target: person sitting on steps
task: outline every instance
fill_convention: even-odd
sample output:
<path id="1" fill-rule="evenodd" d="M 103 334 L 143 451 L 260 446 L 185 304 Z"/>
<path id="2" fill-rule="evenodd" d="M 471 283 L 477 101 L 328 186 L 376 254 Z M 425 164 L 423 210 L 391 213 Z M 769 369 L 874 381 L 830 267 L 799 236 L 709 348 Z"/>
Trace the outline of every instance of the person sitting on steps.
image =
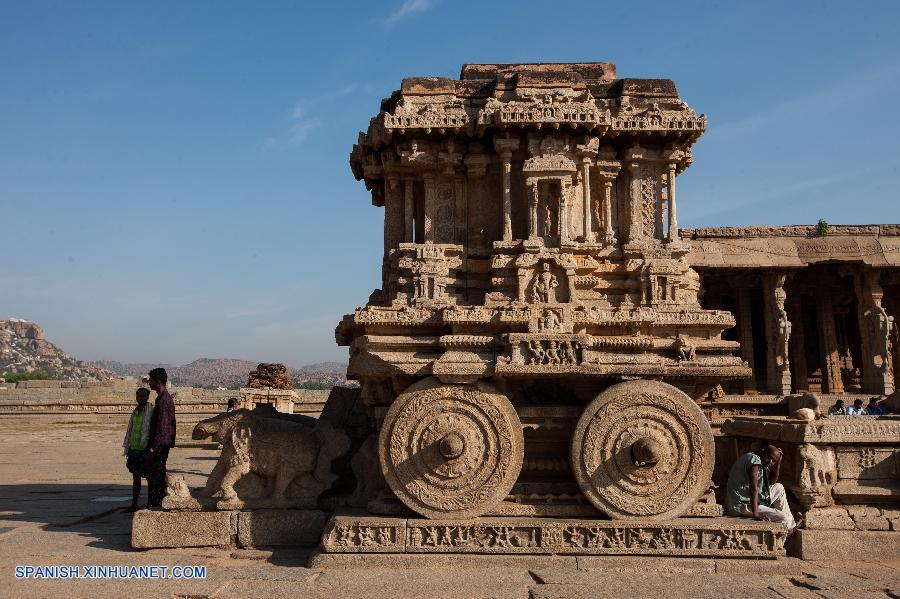
<path id="1" fill-rule="evenodd" d="M 789 536 L 799 526 L 790 510 L 784 486 L 778 480 L 783 453 L 781 449 L 772 445 L 767 445 L 760 451 L 746 453 L 740 457 L 730 470 L 728 479 L 725 506 L 728 516 L 751 517 L 757 520 L 766 520 L 780 523 Z"/>

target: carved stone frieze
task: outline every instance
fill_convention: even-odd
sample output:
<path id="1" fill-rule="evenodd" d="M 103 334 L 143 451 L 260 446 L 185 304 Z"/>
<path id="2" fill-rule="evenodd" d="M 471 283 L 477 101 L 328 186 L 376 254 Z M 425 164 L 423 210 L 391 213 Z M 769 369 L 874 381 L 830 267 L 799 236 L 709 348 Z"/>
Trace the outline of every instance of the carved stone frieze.
<path id="1" fill-rule="evenodd" d="M 623 555 L 774 558 L 782 555 L 783 529 L 774 524 L 743 519 L 680 519 L 662 523 L 642 519 L 623 522 L 604 520 L 569 520 L 491 517 L 474 520 L 427 520 L 392 518 L 375 519 L 337 516 L 328 524 L 322 543 L 323 551 L 330 553 L 447 553 L 563 555 Z"/>

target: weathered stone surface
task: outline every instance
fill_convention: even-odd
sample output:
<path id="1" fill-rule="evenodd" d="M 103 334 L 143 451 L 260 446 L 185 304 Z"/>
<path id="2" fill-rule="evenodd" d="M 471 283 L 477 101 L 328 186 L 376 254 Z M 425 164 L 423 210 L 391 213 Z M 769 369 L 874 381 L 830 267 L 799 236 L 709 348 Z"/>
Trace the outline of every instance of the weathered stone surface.
<path id="1" fill-rule="evenodd" d="M 797 530 L 789 540 L 788 547 L 789 554 L 805 560 L 829 560 L 842 561 L 848 559 L 848 556 L 878 556 L 879 559 L 892 560 L 900 559 L 900 534 L 893 532 L 868 531 L 818 530 Z"/>
<path id="2" fill-rule="evenodd" d="M 846 508 L 840 507 L 833 507 L 829 508 L 819 508 L 808 511 L 805 518 L 805 529 L 812 529 L 855 530 L 855 525 Z"/>
<path id="3" fill-rule="evenodd" d="M 329 523 L 322 541 L 322 551 L 338 553 L 465 553 L 490 554 L 651 555 L 745 557 L 756 558 L 772 558 L 782 555 L 783 528 L 771 523 L 736 518 L 652 520 L 648 519 L 622 521 L 598 520 L 566 520 L 523 518 L 480 518 L 468 520 L 428 520 L 393 518 L 365 519 L 337 515 Z"/>
<path id="4" fill-rule="evenodd" d="M 736 417 L 725 422 L 721 430 L 727 434 L 774 440 L 793 443 L 840 444 L 874 444 L 881 443 L 896 444 L 900 438 L 900 416 L 885 416 L 869 417 L 856 418 L 848 417 L 834 417 L 808 422 L 788 421 L 784 420 L 746 417 Z"/>
<path id="5" fill-rule="evenodd" d="M 262 363 L 258 365 L 257 369 L 249 373 L 248 380 L 248 387 L 252 388 L 261 389 L 267 388 L 288 390 L 293 389 L 293 380 L 288 374 L 286 365 L 278 363 Z"/>
<path id="6" fill-rule="evenodd" d="M 311 547 L 318 544 L 324 530 L 326 518 L 324 512 L 316 510 L 255 510 L 237 513 L 237 544 L 241 547 L 265 547 L 284 546 Z"/>
<path id="7" fill-rule="evenodd" d="M 889 522 L 880 508 L 871 506 L 848 506 L 847 511 L 854 523 L 856 528 L 860 530 L 883 531 L 890 530 Z"/>
<path id="8" fill-rule="evenodd" d="M 131 542 L 133 548 L 138 549 L 213 546 L 227 547 L 233 544 L 233 512 L 172 512 L 153 510 L 140 510 L 133 515 Z"/>

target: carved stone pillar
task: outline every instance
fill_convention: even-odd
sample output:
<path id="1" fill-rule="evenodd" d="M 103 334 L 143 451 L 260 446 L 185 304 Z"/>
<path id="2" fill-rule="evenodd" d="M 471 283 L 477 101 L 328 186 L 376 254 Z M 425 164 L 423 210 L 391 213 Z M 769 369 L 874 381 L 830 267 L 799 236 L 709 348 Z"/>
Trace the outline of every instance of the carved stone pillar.
<path id="1" fill-rule="evenodd" d="M 424 201 L 424 237 L 423 242 L 432 244 L 435 240 L 435 228 L 434 219 L 436 212 L 436 182 L 433 174 L 430 173 L 425 175 L 423 179 L 424 183 L 425 196 Z"/>
<path id="2" fill-rule="evenodd" d="M 458 174 L 454 179 L 455 185 L 455 208 L 454 212 L 455 220 L 455 230 L 454 239 L 455 243 L 460 244 L 467 245 L 467 240 L 468 220 L 466 179 L 462 174 Z"/>
<path id="3" fill-rule="evenodd" d="M 414 196 L 413 181 L 409 178 L 405 178 L 404 183 L 404 239 L 406 243 L 414 243 Z"/>
<path id="4" fill-rule="evenodd" d="M 527 181 L 527 187 L 529 196 L 528 235 L 528 240 L 536 240 L 538 237 L 538 214 L 537 214 L 539 202 L 539 185 L 537 179 L 529 178 Z"/>
<path id="5" fill-rule="evenodd" d="M 511 241 L 513 238 L 512 232 L 511 187 L 511 164 L 512 152 L 519 148 L 519 139 L 507 138 L 497 138 L 494 142 L 495 148 L 499 155 L 502 161 L 502 228 L 504 241 Z"/>
<path id="6" fill-rule="evenodd" d="M 385 253 L 392 249 L 398 247 L 399 243 L 403 242 L 405 233 L 404 214 L 404 207 L 403 200 L 398 180 L 395 178 L 391 178 L 385 181 L 385 193 L 384 200 L 385 204 L 384 225 L 384 245 Z"/>
<path id="7" fill-rule="evenodd" d="M 675 193 L 676 177 L 676 163 L 669 163 L 668 168 L 668 235 L 667 239 L 670 242 L 678 240 L 678 229 L 676 211 L 676 197 Z"/>
<path id="8" fill-rule="evenodd" d="M 602 190 L 600 222 L 600 237 L 606 247 L 616 242 L 612 216 L 612 191 L 621 167 L 616 158 L 616 150 L 610 146 L 605 146 L 598 151 L 598 160 L 597 164 L 602 185 Z"/>
<path id="9" fill-rule="evenodd" d="M 583 187 L 583 202 L 582 206 L 583 218 L 583 226 L 582 237 L 585 243 L 589 243 L 593 242 L 594 238 L 592 222 L 592 213 L 590 179 L 590 171 L 594 158 L 598 155 L 599 139 L 595 137 L 586 136 L 583 143 L 577 145 L 577 150 L 581 160 Z"/>
<path id="10" fill-rule="evenodd" d="M 591 217 L 591 201 L 590 174 L 591 158 L 588 156 L 582 156 L 583 187 L 583 238 L 586 244 L 593 241 L 593 235 Z"/>
<path id="11" fill-rule="evenodd" d="M 874 394 L 889 394 L 894 392 L 894 380 L 890 365 L 890 338 L 894 320 L 887 313 L 882 304 L 883 290 L 879 282 L 879 272 L 875 270 L 856 271 L 854 276 L 857 300 L 859 328 L 862 341 L 862 360 L 863 392 Z"/>
<path id="12" fill-rule="evenodd" d="M 571 188 L 570 183 L 565 180 L 560 180 L 560 192 L 558 212 L 558 226 L 560 242 L 561 246 L 569 244 L 568 201 Z"/>
<path id="13" fill-rule="evenodd" d="M 794 368 L 793 377 L 793 385 L 795 391 L 808 391 L 807 368 L 805 349 L 805 333 L 803 325 L 801 295 L 794 293 L 787 300 L 788 313 L 794 316 L 792 323 L 792 334 L 790 339 L 791 359 Z"/>
<path id="14" fill-rule="evenodd" d="M 817 285 L 816 290 L 816 308 L 818 320 L 819 336 L 822 354 L 823 378 L 823 392 L 830 393 L 844 393 L 844 388 L 840 368 L 840 356 L 837 344 L 837 338 L 835 326 L 832 299 L 830 288 L 826 285 Z"/>
<path id="15" fill-rule="evenodd" d="M 747 284 L 743 282 L 739 282 L 735 287 L 736 293 L 736 315 L 738 334 L 738 339 L 740 344 L 741 358 L 748 363 L 751 369 L 754 369 L 753 334 L 750 290 Z M 757 390 L 756 380 L 754 376 L 744 381 L 744 393 Z"/>
<path id="16" fill-rule="evenodd" d="M 769 392 L 778 395 L 789 395 L 791 391 L 791 379 L 789 357 L 789 342 L 792 326 L 787 317 L 785 306 L 786 295 L 784 288 L 785 274 L 774 273 L 764 276 L 763 283 L 767 348 L 767 379 Z"/>

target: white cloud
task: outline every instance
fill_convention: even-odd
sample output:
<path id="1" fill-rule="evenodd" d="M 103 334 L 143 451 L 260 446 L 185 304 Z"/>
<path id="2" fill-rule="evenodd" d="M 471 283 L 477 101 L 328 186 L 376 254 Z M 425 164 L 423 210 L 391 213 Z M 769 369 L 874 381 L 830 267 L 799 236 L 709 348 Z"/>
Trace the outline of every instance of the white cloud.
<path id="1" fill-rule="evenodd" d="M 404 0 L 400 7 L 394 12 L 384 19 L 384 24 L 392 24 L 404 18 L 417 14 L 424 13 L 436 5 L 437 0 Z"/>
<path id="2" fill-rule="evenodd" d="M 323 126 L 325 122 L 315 114 L 316 109 L 322 105 L 353 93 L 357 88 L 356 84 L 349 84 L 341 88 L 314 96 L 299 99 L 294 105 L 290 115 L 288 131 L 285 139 L 281 136 L 270 136 L 264 139 L 260 144 L 261 149 L 268 150 L 276 148 L 285 144 L 296 145 L 306 140 L 312 132 Z"/>
<path id="3" fill-rule="evenodd" d="M 298 144 L 305 140 L 308 135 L 314 130 L 322 125 L 322 121 L 318 118 L 306 116 L 308 111 L 302 100 L 295 105 L 292 112 L 288 143 L 293 144 Z"/>

